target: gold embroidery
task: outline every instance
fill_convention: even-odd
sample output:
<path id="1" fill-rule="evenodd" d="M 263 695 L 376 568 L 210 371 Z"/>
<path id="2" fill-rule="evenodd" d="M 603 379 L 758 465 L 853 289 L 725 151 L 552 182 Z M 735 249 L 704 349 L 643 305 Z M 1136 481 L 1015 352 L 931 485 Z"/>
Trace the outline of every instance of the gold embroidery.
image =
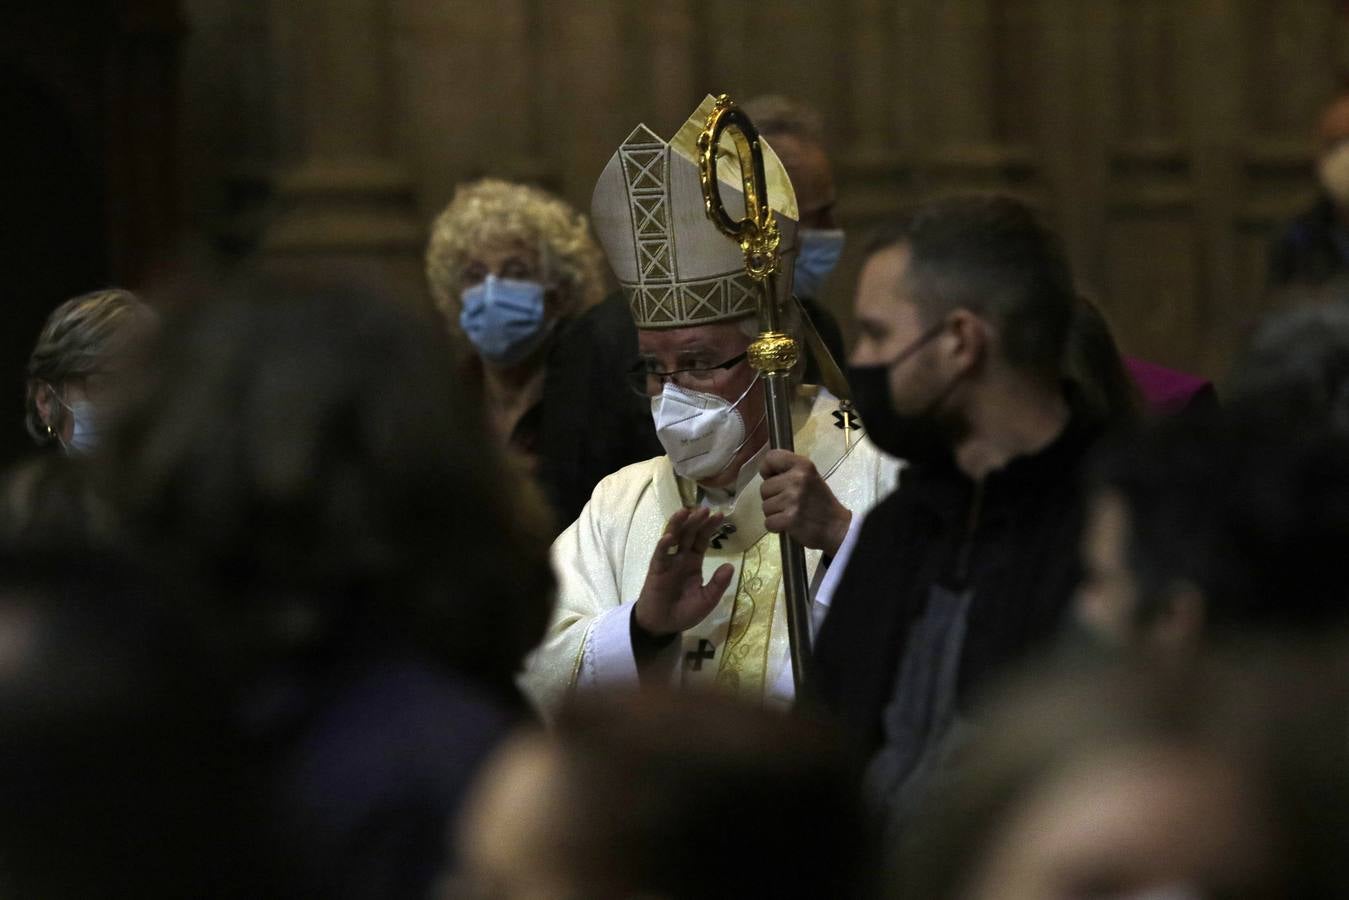
<path id="1" fill-rule="evenodd" d="M 745 553 L 721 662 L 716 679 L 717 685 L 746 699 L 761 702 L 764 696 L 770 639 L 781 579 L 781 565 L 776 546 L 777 535 L 768 532 Z"/>

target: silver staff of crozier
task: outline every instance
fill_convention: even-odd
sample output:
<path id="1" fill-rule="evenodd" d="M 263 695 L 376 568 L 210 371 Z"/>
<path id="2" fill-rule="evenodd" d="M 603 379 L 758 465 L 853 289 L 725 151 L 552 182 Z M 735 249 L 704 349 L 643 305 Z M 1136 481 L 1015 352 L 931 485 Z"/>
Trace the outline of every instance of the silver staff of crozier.
<path id="1" fill-rule="evenodd" d="M 766 413 L 771 448 L 794 451 L 788 377 L 801 355 L 796 338 L 780 330 L 781 313 L 776 288 L 780 235 L 769 204 L 762 148 L 758 133 L 749 116 L 725 94 L 719 96 L 698 139 L 699 172 L 706 213 L 720 231 L 738 244 L 744 256 L 746 272 L 761 286 L 758 307 L 760 334 L 747 350 L 750 363 L 761 375 L 766 385 Z M 810 606 L 804 548 L 784 531 L 780 540 L 793 677 L 798 697 L 808 676 L 812 644 Z M 723 136 L 729 136 L 736 150 L 743 187 L 745 218 L 737 220 L 728 215 L 722 199 L 717 169 Z"/>

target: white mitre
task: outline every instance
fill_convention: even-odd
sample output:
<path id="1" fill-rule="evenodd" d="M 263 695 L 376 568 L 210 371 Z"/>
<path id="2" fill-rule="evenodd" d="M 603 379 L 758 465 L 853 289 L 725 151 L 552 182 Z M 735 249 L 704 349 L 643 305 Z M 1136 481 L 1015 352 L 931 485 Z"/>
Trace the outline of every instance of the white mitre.
<path id="1" fill-rule="evenodd" d="M 738 318 L 756 312 L 761 288 L 745 271 L 745 260 L 738 244 L 720 232 L 706 215 L 699 175 L 697 141 L 717 100 L 709 95 L 668 143 L 644 125 L 638 125 L 611 158 L 599 178 L 592 199 L 591 220 L 639 329 L 678 328 Z M 798 210 L 794 190 L 779 157 L 761 137 L 768 200 L 781 235 L 776 286 L 779 304 L 789 302 L 797 243 Z M 732 219 L 745 216 L 740 166 L 732 138 L 723 132 L 718 169 L 724 206 Z"/>

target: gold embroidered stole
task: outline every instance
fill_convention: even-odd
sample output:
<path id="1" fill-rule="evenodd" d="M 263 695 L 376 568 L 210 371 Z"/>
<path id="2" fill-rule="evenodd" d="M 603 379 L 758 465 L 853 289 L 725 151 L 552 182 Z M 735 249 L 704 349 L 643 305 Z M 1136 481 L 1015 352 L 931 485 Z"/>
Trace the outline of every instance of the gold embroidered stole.
<path id="1" fill-rule="evenodd" d="M 720 565 L 730 563 L 737 568 L 731 587 L 713 612 L 704 621 L 681 635 L 681 683 L 685 686 L 723 689 L 759 703 L 763 700 L 775 658 L 785 655 L 786 632 L 781 623 L 775 628 L 781 590 L 781 563 L 778 536 L 765 530 L 760 491 L 761 481 L 757 475 L 741 492 L 727 513 L 727 523 L 713 540 L 704 560 L 703 577 L 706 581 Z M 826 480 L 850 452 L 836 414 L 838 402 L 809 386 L 798 389 L 793 408 L 797 452 L 810 457 Z M 680 508 L 697 505 L 697 485 L 674 476 L 668 465 L 654 480 L 661 515 L 667 518 Z M 810 557 L 818 558 L 818 552 L 808 552 L 808 568 L 813 571 Z"/>
<path id="2" fill-rule="evenodd" d="M 716 681 L 717 686 L 744 699 L 759 702 L 763 700 L 772 629 L 781 581 L 781 558 L 778 535 L 767 533 L 745 552 Z"/>

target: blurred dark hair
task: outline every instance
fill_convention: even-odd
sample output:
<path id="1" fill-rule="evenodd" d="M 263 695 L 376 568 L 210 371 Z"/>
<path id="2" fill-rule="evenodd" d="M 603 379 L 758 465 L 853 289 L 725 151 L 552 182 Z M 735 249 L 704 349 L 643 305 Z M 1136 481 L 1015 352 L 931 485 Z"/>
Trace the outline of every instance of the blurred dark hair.
<path id="1" fill-rule="evenodd" d="M 1338 302 L 1325 302 L 1280 311 L 1262 319 L 1236 363 L 1230 380 L 1229 395 L 1232 405 L 1247 416 L 1258 416 L 1284 427 L 1328 427 L 1349 434 L 1349 293 L 1342 284 Z"/>
<path id="2" fill-rule="evenodd" d="M 1190 583 L 1204 594 L 1205 629 L 1218 632 L 1248 630 L 1313 631 L 1349 622 L 1349 589 L 1340 571 L 1344 548 L 1349 546 L 1349 439 L 1325 432 L 1275 429 L 1263 420 L 1245 418 L 1236 409 L 1158 422 L 1148 430 L 1101 452 L 1091 475 L 1097 487 L 1117 491 L 1128 509 L 1127 559 L 1138 583 L 1140 624 L 1145 624 L 1164 608 L 1169 595 L 1179 584 Z"/>
<path id="3" fill-rule="evenodd" d="M 188 596 L 212 611 L 243 640 L 283 650 L 367 631 L 392 633 L 464 672 L 504 688 L 543 632 L 551 607 L 552 580 L 540 507 L 512 475 L 486 435 L 476 397 L 457 385 L 443 328 L 430 316 L 353 285 L 253 277 L 192 305 L 170 320 L 149 352 L 104 456 L 102 484 L 137 556 L 190 585 Z"/>
<path id="4" fill-rule="evenodd" d="M 1057 237 L 1026 204 L 1007 196 L 960 196 L 926 202 L 878 230 L 865 251 L 866 258 L 892 247 L 907 247 L 911 254 L 906 275 L 908 292 L 920 311 L 924 324 L 930 326 L 955 309 L 964 308 L 991 321 L 998 331 L 1002 357 L 1012 367 L 1045 380 L 1058 380 L 1077 298 L 1068 261 Z"/>
<path id="5" fill-rule="evenodd" d="M 1342 737 L 1349 724 L 1349 679 L 1341 645 L 1280 648 L 1260 643 L 1235 645 L 1176 667 L 1159 667 L 1140 660 L 1089 669 L 1027 672 L 989 698 L 980 720 L 981 738 L 927 797 L 926 811 L 898 854 L 893 897 L 938 900 L 965 896 L 1002 832 L 1041 788 L 1099 754 L 1154 747 L 1200 750 L 1205 758 L 1224 760 L 1241 773 L 1246 795 L 1263 811 L 1262 824 L 1269 827 L 1274 870 L 1264 874 L 1278 882 L 1279 897 L 1318 898 L 1342 893 L 1347 866 L 1342 847 L 1349 836 L 1349 749 Z"/>
<path id="6" fill-rule="evenodd" d="M 256 777 L 230 720 L 229 683 L 205 632 L 182 611 L 160 602 L 154 586 L 132 569 L 93 557 L 41 556 L 0 554 L 0 789 L 6 811 L 0 818 L 0 893 L 7 897 L 79 898 L 116 895 L 151 898 L 268 896 L 277 885 L 261 841 L 261 808 L 254 805 Z"/>
<path id="7" fill-rule="evenodd" d="M 554 732 L 567 851 L 563 864 L 576 866 L 571 878 L 585 896 L 656 896 L 677 900 L 712 896 L 813 897 L 866 897 L 873 884 L 873 848 L 856 777 L 832 731 L 802 717 L 790 717 L 714 694 L 650 694 L 595 698 L 562 711 Z"/>
<path id="8" fill-rule="evenodd" d="M 1141 407 L 1140 392 L 1125 366 L 1109 325 L 1097 306 L 1086 297 L 1078 296 L 1074 306 L 1074 313 L 1065 351 L 1064 374 L 1077 388 L 1085 413 L 1098 422 L 1114 426 L 1128 425 L 1138 417 Z"/>

